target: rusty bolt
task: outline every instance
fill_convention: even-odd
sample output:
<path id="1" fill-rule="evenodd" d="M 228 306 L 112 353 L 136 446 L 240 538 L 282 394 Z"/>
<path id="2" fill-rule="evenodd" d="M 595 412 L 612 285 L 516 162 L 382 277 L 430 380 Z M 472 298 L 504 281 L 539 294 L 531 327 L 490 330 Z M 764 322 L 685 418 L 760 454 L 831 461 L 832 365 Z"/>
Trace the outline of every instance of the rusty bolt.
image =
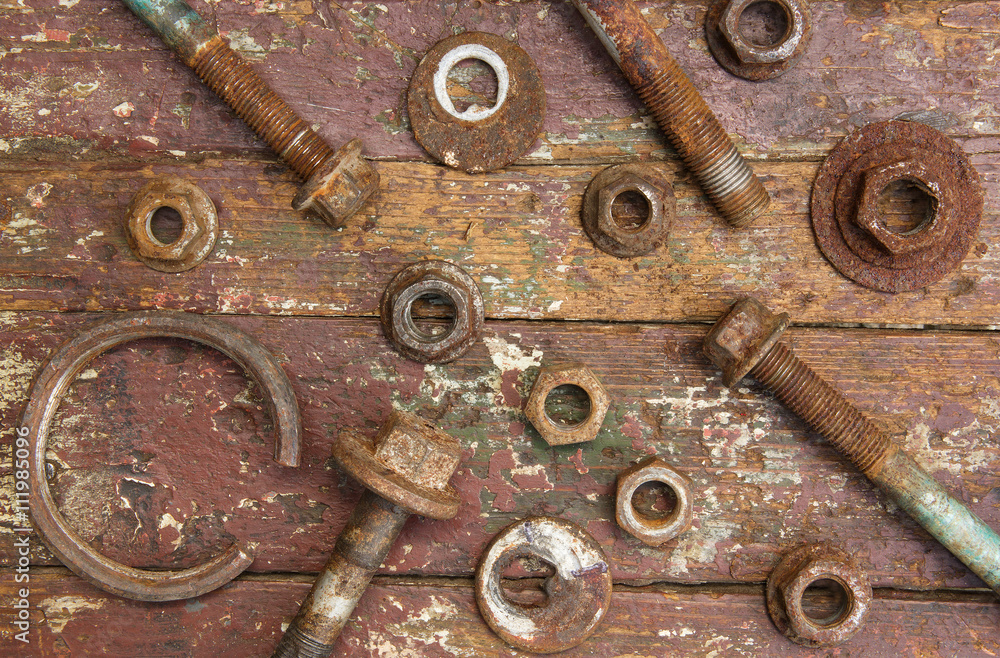
<path id="1" fill-rule="evenodd" d="M 393 411 L 373 442 L 348 430 L 341 431 L 332 454 L 348 473 L 365 485 L 366 489 L 337 540 L 329 560 L 273 653 L 274 658 L 330 656 L 336 640 L 375 572 L 383 562 L 408 517 L 414 513 L 436 519 L 447 519 L 456 516 L 460 498 L 449 482 L 460 462 L 461 448 L 459 442 L 422 419 L 407 412 Z"/>
<path id="2" fill-rule="evenodd" d="M 864 172 L 855 221 L 863 229 L 890 254 L 901 257 L 927 251 L 946 238 L 949 224 L 946 215 L 951 204 L 945 198 L 942 206 L 942 183 L 927 166 L 916 160 L 908 159 L 874 167 Z M 884 190 L 891 184 L 904 181 L 916 185 L 930 197 L 931 203 L 928 216 L 910 231 L 903 233 L 895 232 L 888 229 L 878 208 L 877 201 Z"/>
<path id="3" fill-rule="evenodd" d="M 199 187 L 176 176 L 164 176 L 149 182 L 138 191 L 126 209 L 124 223 L 126 239 L 136 257 L 153 269 L 166 272 L 178 272 L 190 269 L 202 262 L 213 249 L 217 236 L 218 218 L 215 206 L 206 193 Z M 156 211 L 165 207 L 173 208 L 180 215 L 182 224 L 181 236 L 167 245 L 161 242 L 152 234 L 151 223 Z"/>
<path id="4" fill-rule="evenodd" d="M 581 644 L 592 634 L 609 609 L 612 590 L 612 581 L 607 558 L 600 544 L 580 526 L 562 519 L 551 517 L 529 517 L 513 524 L 502 531 L 491 540 L 477 568 L 475 584 L 477 604 L 484 619 L 494 632 L 513 647 L 534 653 L 557 653 Z M 503 571 L 518 558 L 536 558 L 551 566 L 554 572 L 545 582 L 544 587 L 547 597 L 543 605 L 524 605 L 512 600 L 504 593 L 501 581 Z"/>
<path id="5" fill-rule="evenodd" d="M 379 175 L 360 155 L 361 141 L 354 139 L 335 151 L 279 97 L 268 86 L 246 62 L 236 54 L 208 23 L 183 0 L 123 0 L 124 4 L 152 28 L 175 53 L 260 136 L 307 182 L 291 203 L 296 210 L 315 213 L 331 226 L 339 226 L 356 211 L 378 187 Z"/>
<path id="6" fill-rule="evenodd" d="M 380 303 L 380 315 L 384 334 L 405 357 L 424 363 L 445 363 L 459 358 L 475 343 L 482 329 L 484 313 L 482 296 L 474 280 L 461 268 L 445 261 L 423 261 L 409 266 L 400 271 L 387 286 Z M 415 324 L 412 311 L 414 303 L 422 297 L 439 296 L 447 299 L 455 313 L 451 326 L 441 333 L 433 334 L 424 331 Z"/>
<path id="7" fill-rule="evenodd" d="M 872 598 L 872 590 L 867 575 L 847 553 L 826 543 L 801 546 L 786 554 L 771 573 L 767 582 L 767 607 L 775 626 L 793 642 L 815 648 L 836 646 L 846 641 L 860 629 L 870 609 Z M 826 619 L 815 619 L 806 614 L 802 605 L 803 596 L 808 586 L 823 580 L 833 581 L 842 591 L 844 596 L 840 608 Z"/>
<path id="8" fill-rule="evenodd" d="M 676 211 L 676 203 L 669 170 L 662 166 L 649 164 L 627 164 L 612 166 L 600 172 L 591 182 L 585 194 L 583 204 L 583 227 L 599 249 L 618 257 L 641 256 L 659 247 L 665 240 Z M 642 196 L 648 207 L 647 215 L 639 225 L 633 228 L 622 227 L 614 217 L 612 211 L 615 200 L 627 192 L 634 192 Z"/>
<path id="9" fill-rule="evenodd" d="M 547 443 L 554 446 L 591 441 L 595 438 L 600 429 L 610 404 L 609 394 L 591 369 L 582 363 L 567 363 L 560 365 L 549 365 L 541 368 L 528 399 L 525 410 L 528 419 Z M 582 389 L 589 399 L 590 407 L 589 413 L 584 420 L 572 425 L 561 424 L 549 416 L 545 409 L 546 399 L 553 389 L 565 385 L 575 385 Z"/>
<path id="10" fill-rule="evenodd" d="M 768 208 L 770 199 L 762 184 L 742 157 L 711 110 L 635 5 L 629 0 L 572 0 L 641 98 L 686 165 L 723 218 L 733 227 L 746 227 Z"/>
<path id="11" fill-rule="evenodd" d="M 887 433 L 862 414 L 857 408 L 795 356 L 787 345 L 778 341 L 788 324 L 787 314 L 775 315 L 757 300 L 750 298 L 738 301 L 705 337 L 704 353 L 723 370 L 723 380 L 727 386 L 735 385 L 744 374 L 751 375 L 775 393 L 776 397 L 827 439 L 895 502 L 996 592 L 1000 593 L 1000 537 L 961 502 L 953 497 L 905 453 L 893 444 Z"/>
<path id="12" fill-rule="evenodd" d="M 650 457 L 619 473 L 617 481 L 616 508 L 616 519 L 619 526 L 630 534 L 651 546 L 658 546 L 687 531 L 691 526 L 693 515 L 693 500 L 690 479 L 658 457 Z M 650 482 L 659 482 L 671 489 L 677 502 L 668 517 L 660 519 L 648 517 L 637 510 L 633 503 L 633 498 L 638 487 Z"/>

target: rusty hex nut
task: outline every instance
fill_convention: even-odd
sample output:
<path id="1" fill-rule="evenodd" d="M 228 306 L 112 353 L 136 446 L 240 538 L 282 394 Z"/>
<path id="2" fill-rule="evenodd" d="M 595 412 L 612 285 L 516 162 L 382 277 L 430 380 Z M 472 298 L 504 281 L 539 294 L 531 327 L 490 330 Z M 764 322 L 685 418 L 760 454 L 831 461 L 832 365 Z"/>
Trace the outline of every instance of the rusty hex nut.
<path id="1" fill-rule="evenodd" d="M 526 416 L 542 437 L 550 445 L 563 445 L 590 441 L 594 439 L 598 433 L 610 404 L 610 397 L 598 378 L 587 366 L 581 363 L 568 363 L 560 365 L 551 365 L 542 367 L 529 395 L 525 410 Z M 575 385 L 582 389 L 589 398 L 590 412 L 584 420 L 571 426 L 558 423 L 547 414 L 545 408 L 546 399 L 553 389 L 563 385 Z"/>
<path id="2" fill-rule="evenodd" d="M 782 74 L 794 65 L 804 53 L 811 31 L 811 18 L 808 3 L 804 0 L 716 0 L 706 14 L 706 35 L 711 52 L 718 62 L 732 74 L 753 81 L 767 80 Z M 747 10 L 754 11 L 759 15 L 759 30 L 764 34 L 756 37 L 748 33 L 741 23 Z"/>
<path id="3" fill-rule="evenodd" d="M 690 528 L 693 518 L 693 500 L 690 479 L 658 457 L 650 457 L 621 472 L 617 479 L 616 510 L 616 519 L 619 526 L 628 533 L 650 546 L 658 546 L 685 532 Z M 661 519 L 648 517 L 637 510 L 633 503 L 633 497 L 639 487 L 650 482 L 659 482 L 671 489 L 676 499 L 675 507 L 667 517 Z"/>
<path id="4" fill-rule="evenodd" d="M 847 553 L 826 543 L 801 546 L 786 554 L 771 573 L 767 582 L 767 607 L 775 626 L 793 642 L 815 648 L 836 646 L 846 641 L 860 629 L 871 607 L 872 591 L 867 575 Z M 802 608 L 803 595 L 809 586 L 821 580 L 831 580 L 843 590 L 844 596 L 840 609 L 826 619 L 813 619 Z"/>
<path id="5" fill-rule="evenodd" d="M 716 323 L 707 335 L 703 344 L 703 352 L 713 363 L 723 371 L 723 383 L 730 388 L 741 380 L 775 345 L 789 324 L 788 313 L 774 314 L 755 298 L 745 298 L 735 303 L 727 314 Z"/>
<path id="6" fill-rule="evenodd" d="M 624 164 L 606 168 L 593 178 L 586 191 L 583 203 L 583 227 L 597 247 L 605 252 L 618 257 L 631 257 L 644 255 L 659 247 L 665 241 L 676 212 L 676 201 L 671 181 L 672 173 L 662 165 L 648 164 Z M 634 192 L 642 196 L 648 205 L 648 212 L 644 221 L 635 228 L 622 227 L 615 219 L 612 212 L 614 201 L 626 192 Z"/>
<path id="7" fill-rule="evenodd" d="M 380 314 L 384 334 L 405 357 L 424 363 L 445 363 L 457 359 L 469 349 L 478 338 L 483 325 L 484 311 L 482 296 L 474 280 L 462 269 L 445 261 L 423 261 L 404 268 L 394 277 L 385 290 L 381 302 Z M 430 334 L 417 326 L 412 315 L 413 303 L 424 296 L 438 296 L 446 298 L 454 308 L 455 315 L 451 326 L 440 334 Z"/>
<path id="8" fill-rule="evenodd" d="M 150 268 L 165 272 L 180 272 L 193 268 L 204 260 L 214 247 L 218 229 L 218 216 L 213 202 L 201 188 L 176 176 L 168 175 L 150 181 L 137 192 L 126 209 L 124 221 L 126 239 L 135 256 Z M 161 243 L 152 233 L 151 224 L 153 217 L 158 210 L 165 207 L 173 208 L 180 216 L 182 223 L 181 235 L 170 244 Z"/>
<path id="9" fill-rule="evenodd" d="M 895 256 L 905 256 L 927 251 L 946 238 L 948 231 L 948 211 L 950 204 L 942 193 L 942 183 L 927 166 L 913 158 L 874 167 L 864 172 L 855 222 L 888 252 Z M 895 232 L 887 229 L 876 204 L 883 190 L 893 183 L 906 181 L 916 185 L 930 197 L 931 205 L 928 217 L 911 230 L 904 233 Z"/>

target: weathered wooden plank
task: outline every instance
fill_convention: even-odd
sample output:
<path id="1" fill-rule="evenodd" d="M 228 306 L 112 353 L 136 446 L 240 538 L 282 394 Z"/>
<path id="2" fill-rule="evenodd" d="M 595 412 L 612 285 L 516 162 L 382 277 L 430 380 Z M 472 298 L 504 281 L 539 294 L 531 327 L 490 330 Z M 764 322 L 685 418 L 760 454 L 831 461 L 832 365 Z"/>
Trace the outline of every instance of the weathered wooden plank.
<path id="1" fill-rule="evenodd" d="M 273 440 L 261 403 L 237 368 L 218 353 L 174 341 L 148 341 L 113 351 L 85 370 L 60 408 L 49 455 L 60 507 L 88 541 L 111 557 L 139 566 L 176 567 L 193 565 L 236 539 L 260 543 L 253 571 L 318 571 L 361 490 L 330 459 L 330 447 L 340 428 L 356 428 L 372 436 L 392 406 L 420 412 L 463 442 L 465 463 L 454 481 L 464 501 L 458 517 L 448 522 L 411 519 L 385 564 L 384 573 L 470 575 L 489 537 L 517 518 L 539 513 L 559 515 L 584 525 L 608 551 L 618 581 L 761 582 L 783 551 L 803 541 L 831 539 L 859 557 L 878 585 L 917 588 L 981 586 L 978 580 L 787 411 L 752 384 L 729 393 L 699 351 L 707 327 L 489 322 L 483 341 L 456 363 L 433 367 L 402 360 L 386 345 L 372 319 L 224 318 L 254 334 L 282 358 L 300 400 L 307 438 L 300 469 L 283 468 L 272 461 Z M 788 336 L 804 360 L 895 433 L 921 463 L 992 526 L 1000 528 L 1000 449 L 997 445 L 1000 341 L 992 332 L 922 332 L 795 328 Z M 647 454 L 661 454 L 694 480 L 696 501 L 694 530 L 659 549 L 652 549 L 623 534 L 612 521 L 615 473 Z M 540 361 L 586 360 L 610 390 L 614 403 L 596 442 L 549 449 L 527 423 L 521 409 Z M 9 438 L 37 364 L 60 340 L 94 319 L 96 315 L 17 313 L 3 317 L 3 429 Z M 55 564 L 33 538 L 35 564 Z M 8 439 L 0 463 L 10 464 Z M 7 469 L 4 492 L 13 489 Z M 3 535 L 10 537 L 10 515 Z"/>
<path id="2" fill-rule="evenodd" d="M 772 306 L 789 310 L 797 321 L 813 323 L 877 323 L 993 326 L 1000 312 L 1000 268 L 998 264 L 1000 172 L 997 162 L 979 165 L 987 191 L 987 208 L 978 242 L 958 270 L 920 291 L 893 295 L 867 290 L 837 273 L 816 248 L 808 216 L 808 195 L 816 163 L 763 163 L 759 168 L 774 193 L 774 211 L 746 231 L 733 231 L 723 226 L 685 175 L 678 179 L 679 214 L 666 247 L 646 257 L 624 260 L 598 252 L 581 229 L 579 210 L 584 190 L 599 166 L 523 167 L 486 176 L 471 176 L 425 164 L 380 162 L 384 188 L 340 231 L 291 210 L 290 200 L 297 188 L 290 175 L 267 162 L 224 160 L 140 165 L 132 161 L 35 163 L 21 160 L 0 168 L 0 224 L 0 308 L 8 310 L 78 310 L 170 308 L 216 313 L 264 313 L 322 315 L 375 315 L 382 291 L 395 272 L 414 260 L 443 257 L 467 269 L 482 287 L 488 317 L 652 321 L 714 321 L 734 298 L 751 292 Z M 220 208 L 221 235 L 214 252 L 199 268 L 179 275 L 158 273 L 145 267 L 129 252 L 121 226 L 124 207 L 148 177 L 171 172 L 201 184 Z"/>
<path id="3" fill-rule="evenodd" d="M 188 601 L 148 604 L 109 596 L 70 576 L 46 574 L 31 576 L 31 650 L 17 644 L 4 626 L 0 647 L 6 655 L 58 656 L 82 654 L 268 656 L 310 585 L 306 582 L 272 578 L 237 581 L 212 593 Z M 610 611 L 594 635 L 583 644 L 560 655 L 621 657 L 646 656 L 810 656 L 830 654 L 792 644 L 773 627 L 765 611 L 763 591 L 732 592 L 645 588 L 614 591 Z M 369 588 L 337 643 L 334 656 L 460 656 L 469 658 L 534 655 L 513 650 L 492 633 L 479 616 L 469 581 L 459 581 L 451 585 L 401 584 L 385 578 Z M 848 655 L 994 655 L 1000 648 L 996 631 L 1000 610 L 989 597 L 965 597 L 958 600 L 918 599 L 879 593 L 865 626 L 836 653 Z M 6 601 L 12 598 L 11 586 L 5 582 L 0 589 Z"/>
<path id="4" fill-rule="evenodd" d="M 335 144 L 357 134 L 365 140 L 367 152 L 379 158 L 426 159 L 411 135 L 405 109 L 405 91 L 415 65 L 434 42 L 458 29 L 485 30 L 516 38 L 540 66 L 549 101 L 543 138 L 522 162 L 603 161 L 664 154 L 664 141 L 611 61 L 569 2 L 416 2 L 408 1 L 317 3 L 307 1 L 255 3 L 192 1 L 284 97 Z M 813 39 L 802 61 L 784 77 L 760 85 L 726 74 L 708 54 L 703 31 L 704 2 L 642 2 L 645 13 L 726 127 L 750 157 L 821 158 L 835 142 L 859 125 L 909 111 L 934 110 L 956 135 L 974 139 L 965 147 L 974 152 L 995 152 L 1000 125 L 1000 91 L 994 59 L 996 2 L 926 1 L 907 0 L 889 3 L 812 2 Z M 32 154 L 53 148 L 50 137 L 70 152 L 98 148 L 134 153 L 264 150 L 263 146 L 119 1 L 89 0 L 85 4 L 47 0 L 0 1 L 5 20 L 0 32 L 0 133 L 4 152 Z"/>

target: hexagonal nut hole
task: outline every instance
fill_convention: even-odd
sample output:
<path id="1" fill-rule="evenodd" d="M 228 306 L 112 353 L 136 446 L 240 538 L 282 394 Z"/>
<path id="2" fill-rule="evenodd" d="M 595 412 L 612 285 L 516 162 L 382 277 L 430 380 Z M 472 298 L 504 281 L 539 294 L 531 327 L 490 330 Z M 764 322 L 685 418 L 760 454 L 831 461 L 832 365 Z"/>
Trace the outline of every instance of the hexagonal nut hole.
<path id="1" fill-rule="evenodd" d="M 593 440 L 599 432 L 610 403 L 610 397 L 598 378 L 586 365 L 579 363 L 568 363 L 542 367 L 530 393 L 525 410 L 526 416 L 542 437 L 550 445 L 563 445 L 584 442 Z M 556 388 L 565 385 L 574 385 L 583 390 L 589 399 L 590 409 L 586 418 L 578 423 L 567 425 L 559 423 L 546 412 L 546 401 L 550 393 Z"/>
<path id="2" fill-rule="evenodd" d="M 738 60 L 745 64 L 774 64 L 786 61 L 793 57 L 803 40 L 808 28 L 808 11 L 803 0 L 731 0 L 725 8 L 720 18 L 719 30 L 730 46 Z M 779 26 L 783 23 L 785 28 L 781 36 L 776 38 L 768 31 L 757 37 L 745 34 L 741 22 L 745 11 L 760 8 L 776 14 L 776 19 L 773 23 Z"/>
<path id="3" fill-rule="evenodd" d="M 621 528 L 650 546 L 658 546 L 689 530 L 693 520 L 693 498 L 691 480 L 658 457 L 650 457 L 623 471 L 618 475 L 616 501 L 616 520 Z M 661 483 L 671 490 L 675 499 L 674 508 L 663 518 L 647 515 L 637 509 L 634 500 L 637 491 L 642 485 L 653 482 Z"/>
<path id="4" fill-rule="evenodd" d="M 856 224 L 887 252 L 895 256 L 914 254 L 933 248 L 938 241 L 944 239 L 948 231 L 947 204 L 943 199 L 943 187 L 930 170 L 917 160 L 906 160 L 875 167 L 864 172 L 855 217 Z M 926 216 L 911 229 L 901 232 L 892 230 L 887 226 L 879 206 L 879 199 L 891 184 L 909 181 L 930 198 Z"/>
<path id="5" fill-rule="evenodd" d="M 388 469 L 421 486 L 443 491 L 458 466 L 461 455 L 461 447 L 458 440 L 439 430 L 420 417 L 410 413 L 394 410 L 381 429 L 374 442 L 376 459 Z"/>

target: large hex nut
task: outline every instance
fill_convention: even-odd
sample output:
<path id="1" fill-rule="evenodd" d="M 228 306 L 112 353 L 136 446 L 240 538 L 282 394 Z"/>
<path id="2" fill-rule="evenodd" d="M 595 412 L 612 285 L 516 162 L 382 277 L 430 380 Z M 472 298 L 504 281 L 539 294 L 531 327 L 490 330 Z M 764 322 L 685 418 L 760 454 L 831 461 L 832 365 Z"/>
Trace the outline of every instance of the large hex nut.
<path id="1" fill-rule="evenodd" d="M 126 209 L 124 221 L 126 240 L 137 258 L 153 269 L 165 272 L 180 272 L 193 268 L 204 260 L 214 247 L 218 229 L 218 216 L 213 202 L 201 188 L 176 176 L 168 175 L 150 181 L 137 192 Z M 173 243 L 166 244 L 159 241 L 152 233 L 151 225 L 153 217 L 158 210 L 165 207 L 173 208 L 180 215 L 182 222 L 182 233 Z"/>
<path id="2" fill-rule="evenodd" d="M 599 431 L 610 404 L 610 396 L 594 373 L 583 363 L 568 363 L 560 365 L 552 365 L 541 368 L 528 399 L 525 412 L 528 419 L 547 443 L 554 446 L 584 442 L 593 440 Z M 557 422 L 546 413 L 545 406 L 546 399 L 553 389 L 563 385 L 576 385 L 586 393 L 590 402 L 590 412 L 584 420 L 572 425 L 564 425 Z"/>
<path id="3" fill-rule="evenodd" d="M 478 338 L 483 324 L 484 312 L 482 296 L 474 280 L 463 269 L 444 261 L 424 261 L 409 266 L 400 271 L 388 285 L 383 295 L 380 309 L 383 332 L 405 357 L 424 363 L 445 363 L 458 358 L 470 348 Z M 427 295 L 437 295 L 447 298 L 455 309 L 455 316 L 450 327 L 441 334 L 431 334 L 422 330 L 416 325 L 412 313 L 413 303 Z"/>
<path id="4" fill-rule="evenodd" d="M 591 182 L 586 191 L 583 204 L 583 227 L 598 248 L 617 257 L 631 257 L 645 255 L 658 247 L 665 241 L 676 212 L 676 201 L 671 181 L 672 173 L 662 165 L 644 164 L 626 164 L 609 167 L 598 174 Z M 612 210 L 615 199 L 628 192 L 635 192 L 642 196 L 648 204 L 647 218 L 637 228 L 627 228 L 620 225 L 613 216 Z"/>
<path id="5" fill-rule="evenodd" d="M 847 553 L 826 543 L 801 546 L 785 555 L 769 576 L 767 584 L 767 604 L 769 613 L 776 627 L 793 642 L 811 647 L 832 647 L 845 642 L 861 628 L 871 606 L 872 590 L 867 576 Z M 821 580 L 831 580 L 841 587 L 845 595 L 842 607 L 827 619 L 814 619 L 805 613 L 802 606 L 803 595 L 809 586 Z"/>
<path id="6" fill-rule="evenodd" d="M 928 167 L 912 158 L 878 166 L 864 172 L 862 186 L 857 210 L 856 223 L 887 251 L 894 256 L 905 256 L 927 251 L 947 236 L 950 203 L 943 193 L 943 185 Z M 877 206 L 878 199 L 884 189 L 894 182 L 908 181 L 917 185 L 931 197 L 931 206 L 929 216 L 912 230 L 902 233 L 888 230 Z"/>
<path id="7" fill-rule="evenodd" d="M 619 526 L 627 532 L 650 546 L 658 546 L 687 531 L 691 527 L 693 516 L 693 505 L 691 480 L 658 457 L 650 457 L 625 470 L 618 476 L 616 500 L 616 519 Z M 650 482 L 659 482 L 671 489 L 676 499 L 676 504 L 670 514 L 664 518 L 652 518 L 639 512 L 633 503 L 634 494 L 639 487 Z"/>
<path id="8" fill-rule="evenodd" d="M 757 81 L 773 78 L 787 71 L 800 59 L 805 50 L 811 30 L 810 12 L 806 0 L 716 0 L 706 15 L 706 35 L 711 52 L 718 62 L 731 73 L 748 80 Z M 785 29 L 774 43 L 761 44 L 750 35 L 746 34 L 741 26 L 741 20 L 747 10 L 753 6 L 761 8 L 775 16 L 780 16 Z"/>

